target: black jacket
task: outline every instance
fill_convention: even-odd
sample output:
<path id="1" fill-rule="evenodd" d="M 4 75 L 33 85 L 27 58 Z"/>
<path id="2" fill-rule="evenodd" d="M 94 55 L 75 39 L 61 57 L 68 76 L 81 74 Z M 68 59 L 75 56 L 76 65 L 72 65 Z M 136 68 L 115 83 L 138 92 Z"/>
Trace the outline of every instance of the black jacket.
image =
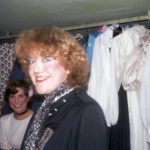
<path id="1" fill-rule="evenodd" d="M 90 97 L 83 91 L 79 89 L 76 89 L 56 102 L 51 105 L 52 109 L 51 114 L 52 114 L 47 121 L 45 125 L 45 128 L 49 128 L 53 129 L 54 133 L 53 134 L 44 147 L 44 150 L 107 150 L 108 148 L 108 130 L 104 116 L 101 108 L 97 103 L 97 102 Z M 23 150 L 23 143 L 21 149 Z M 30 127 L 30 123 L 28 127 L 29 128 Z M 31 118 L 31 122 L 30 122 L 31 124 L 32 120 Z"/>

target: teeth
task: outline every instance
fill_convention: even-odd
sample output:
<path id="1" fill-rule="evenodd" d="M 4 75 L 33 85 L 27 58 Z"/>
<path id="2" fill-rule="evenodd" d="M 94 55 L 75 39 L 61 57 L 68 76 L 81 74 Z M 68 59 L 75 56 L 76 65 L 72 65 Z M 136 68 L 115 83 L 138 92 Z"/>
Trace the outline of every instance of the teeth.
<path id="1" fill-rule="evenodd" d="M 16 106 L 18 107 L 15 106 L 16 109 L 20 108 L 22 106 Z"/>
<path id="2" fill-rule="evenodd" d="M 44 77 L 45 78 L 41 77 L 37 77 L 36 80 L 39 81 L 43 81 L 47 79 Z"/>
<path id="3" fill-rule="evenodd" d="M 46 79 L 36 79 L 36 81 L 44 81 Z"/>

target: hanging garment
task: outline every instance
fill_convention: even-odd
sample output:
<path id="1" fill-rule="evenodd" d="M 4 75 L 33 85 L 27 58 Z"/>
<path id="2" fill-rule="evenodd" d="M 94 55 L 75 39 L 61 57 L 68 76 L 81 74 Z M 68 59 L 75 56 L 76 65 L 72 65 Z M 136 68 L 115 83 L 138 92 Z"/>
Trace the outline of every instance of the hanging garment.
<path id="1" fill-rule="evenodd" d="M 100 34 L 104 33 L 104 31 L 105 33 L 108 27 L 106 25 L 102 25 L 104 26 L 101 26 L 96 29 L 96 33 L 90 33 L 88 37 L 87 45 L 86 50 L 88 58 L 89 63 L 91 66 L 92 61 L 93 51 L 95 40 L 97 36 L 100 36 Z"/>
<path id="2" fill-rule="evenodd" d="M 130 82 L 132 78 L 132 81 L 139 81 L 140 75 L 141 70 L 143 66 L 141 66 L 142 62 L 143 58 L 142 57 L 143 55 L 140 56 L 139 53 L 137 51 L 133 54 L 134 49 L 136 48 L 143 43 L 142 38 L 143 38 L 146 31 L 145 27 L 143 26 L 138 25 L 124 31 L 124 32 L 113 39 L 112 48 L 112 57 L 110 58 L 114 59 L 115 70 L 116 82 L 117 88 L 119 88 L 121 83 L 123 83 L 123 87 L 127 90 L 128 105 L 129 113 L 130 133 L 130 136 L 131 150 L 148 150 L 147 146 L 146 145 L 145 131 L 141 118 L 139 108 L 138 98 L 138 94 L 139 84 L 131 84 L 135 86 L 128 86 L 131 85 Z M 135 64 L 139 65 L 139 67 L 132 65 Z M 134 56 L 136 55 L 141 57 L 141 58 Z M 141 61 L 141 62 L 138 62 L 140 58 Z M 134 58 L 138 58 L 138 60 L 136 59 Z M 131 87 L 133 88 L 128 88 Z"/>
<path id="3" fill-rule="evenodd" d="M 103 33 L 96 37 L 94 44 L 93 51 L 93 56 L 92 60 L 91 69 L 88 86 L 88 90 L 87 91 L 90 96 L 97 100 L 97 101 L 101 106 L 104 112 L 107 123 L 108 127 L 109 126 L 116 123 L 118 118 L 118 99 L 113 97 L 110 97 L 110 88 L 111 80 L 113 80 L 111 75 L 110 60 L 110 51 L 113 34 L 113 30 L 111 28 L 107 28 L 106 32 Z"/>
<path id="4" fill-rule="evenodd" d="M 92 61 L 93 49 L 96 36 L 94 33 L 90 33 L 88 39 L 88 41 L 86 51 L 88 57 L 88 61 L 91 66 Z"/>
<path id="5" fill-rule="evenodd" d="M 148 41 L 148 45 L 144 46 L 144 49 L 146 53 L 146 57 L 144 66 L 143 71 L 143 75 L 141 81 L 141 87 L 139 91 L 139 103 L 140 109 L 142 120 L 144 124 L 144 126 L 146 129 L 146 135 L 147 141 L 149 144 L 150 147 L 150 107 L 149 109 L 150 105 L 150 35 L 149 38 L 147 41 Z"/>
<path id="6" fill-rule="evenodd" d="M 116 76 L 115 82 L 117 85 L 117 90 L 119 90 L 122 81 L 123 71 L 124 73 L 125 62 L 127 58 L 134 48 L 139 45 L 142 44 L 141 37 L 146 31 L 144 26 L 140 26 L 138 25 L 133 27 L 132 27 L 125 30 L 120 34 L 118 36 L 114 37 L 112 41 L 111 56 L 111 68 L 113 67 L 115 71 L 115 78 Z"/>
<path id="7" fill-rule="evenodd" d="M 11 72 L 13 68 L 13 65 L 15 61 L 15 56 L 13 48 L 14 48 L 14 44 L 11 44 L 5 43 L 1 45 L 0 46 L 0 101 L 3 101 L 4 100 L 4 96 L 5 90 L 7 86 Z"/>
<path id="8" fill-rule="evenodd" d="M 132 149 L 136 149 L 137 150 L 139 149 L 148 150 L 148 147 L 145 134 L 146 131 L 143 125 L 143 122 L 141 117 L 141 113 L 139 100 L 140 100 L 138 95 L 139 95 L 140 88 L 142 83 L 141 80 L 142 75 L 143 73 L 143 69 L 145 61 L 146 54 L 143 48 L 140 44 L 137 48 L 136 46 L 131 53 L 127 58 L 127 60 L 125 64 L 125 68 L 123 76 L 123 81 L 124 89 L 126 89 L 128 94 L 128 103 L 130 104 L 129 109 L 131 115 L 129 116 L 131 117 L 130 120 L 131 138 L 132 146 L 131 144 Z M 132 143 L 136 143 L 135 145 Z M 144 105 L 146 105 L 145 103 Z"/>
<path id="9" fill-rule="evenodd" d="M 128 105 L 127 100 L 127 96 L 126 92 L 123 88 L 122 85 L 119 90 L 119 115 L 118 120 L 116 125 L 111 125 L 113 126 L 109 127 L 110 134 L 109 139 L 110 141 L 109 150 L 130 150 L 130 135 L 129 122 Z"/>
<path id="10" fill-rule="evenodd" d="M 24 74 L 20 64 L 17 59 L 14 64 L 14 65 L 11 75 L 11 80 L 20 80 L 24 79 Z"/>

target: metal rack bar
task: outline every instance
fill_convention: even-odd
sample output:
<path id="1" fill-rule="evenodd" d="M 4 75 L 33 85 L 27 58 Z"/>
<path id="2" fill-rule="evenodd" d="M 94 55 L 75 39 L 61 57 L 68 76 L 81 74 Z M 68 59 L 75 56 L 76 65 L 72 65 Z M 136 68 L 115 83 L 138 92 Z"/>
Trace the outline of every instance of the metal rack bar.
<path id="1" fill-rule="evenodd" d="M 62 29 L 69 30 L 74 30 L 88 28 L 97 27 L 103 25 L 115 24 L 126 23 L 130 22 L 141 21 L 147 20 L 150 18 L 147 16 L 148 15 L 144 16 L 131 17 L 120 19 L 111 20 L 107 21 L 102 21 L 94 23 L 89 23 L 80 25 L 72 26 L 65 27 Z"/>

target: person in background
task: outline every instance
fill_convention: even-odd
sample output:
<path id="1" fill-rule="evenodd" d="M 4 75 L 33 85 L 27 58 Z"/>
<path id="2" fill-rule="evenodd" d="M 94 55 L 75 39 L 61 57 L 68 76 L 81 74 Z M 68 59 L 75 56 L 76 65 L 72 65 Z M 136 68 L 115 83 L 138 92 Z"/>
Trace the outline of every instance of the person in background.
<path id="1" fill-rule="evenodd" d="M 41 104 L 41 103 L 43 99 L 43 95 L 40 95 L 33 92 L 35 91 L 32 91 L 30 95 L 29 93 L 30 99 L 30 101 L 28 106 L 30 107 L 33 112 L 35 112 Z M 6 115 L 12 113 L 13 111 L 10 106 L 9 103 L 8 99 L 6 94 L 5 93 L 6 96 L 3 101 L 2 104 L 1 111 L 1 115 L 0 116 Z"/>
<path id="2" fill-rule="evenodd" d="M 29 93 L 30 87 L 28 83 L 24 80 L 15 80 L 17 81 L 12 81 L 8 86 L 6 90 L 5 97 L 9 102 L 10 107 L 13 111 L 12 113 L 5 115 L 3 115 L 0 119 L 0 149 L 4 150 L 8 150 L 12 149 L 19 150 L 21 146 L 22 141 L 27 127 L 30 120 L 33 114 L 33 111 L 28 107 L 29 99 Z"/>
<path id="3" fill-rule="evenodd" d="M 74 36 L 57 27 L 50 27 L 48 28 L 41 28 L 29 29 L 21 32 L 16 42 L 15 47 L 16 55 L 21 64 L 26 76 L 30 78 L 38 94 L 44 95 L 44 99 L 32 118 L 25 135 L 21 148 L 21 150 L 69 150 L 107 150 L 109 141 L 108 138 L 108 130 L 102 109 L 95 100 L 88 96 L 85 90 L 87 85 L 89 70 L 87 57 L 85 51 L 77 41 Z"/>

